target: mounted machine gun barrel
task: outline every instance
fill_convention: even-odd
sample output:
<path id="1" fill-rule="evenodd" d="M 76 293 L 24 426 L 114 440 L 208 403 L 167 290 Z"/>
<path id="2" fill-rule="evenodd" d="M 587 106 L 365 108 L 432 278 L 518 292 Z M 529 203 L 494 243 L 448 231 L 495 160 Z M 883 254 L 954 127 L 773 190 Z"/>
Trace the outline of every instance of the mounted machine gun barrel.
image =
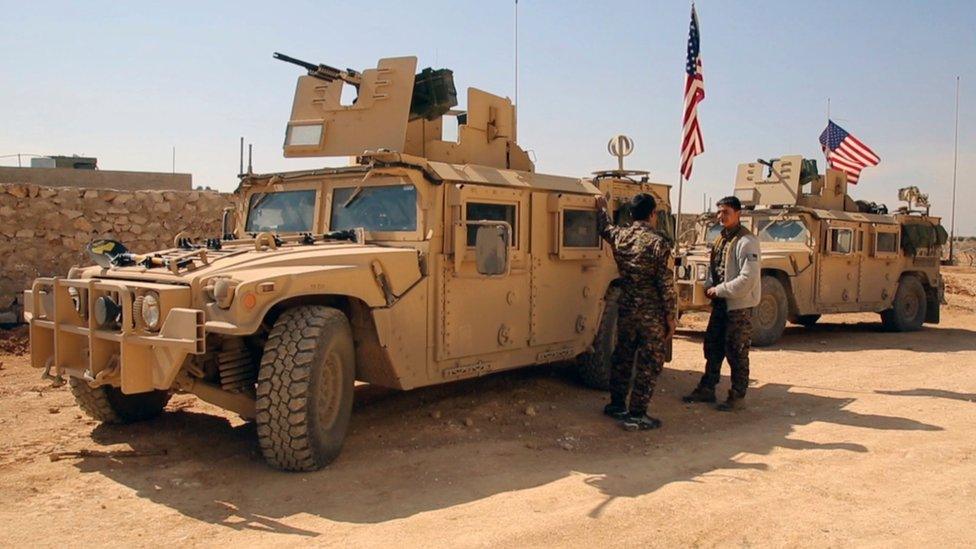
<path id="1" fill-rule="evenodd" d="M 308 75 L 329 82 L 340 80 L 357 87 L 361 84 L 362 78 L 362 74 L 352 69 L 341 70 L 324 64 L 316 64 L 304 61 L 275 51 L 272 56 L 276 59 L 302 67 L 307 70 Z"/>

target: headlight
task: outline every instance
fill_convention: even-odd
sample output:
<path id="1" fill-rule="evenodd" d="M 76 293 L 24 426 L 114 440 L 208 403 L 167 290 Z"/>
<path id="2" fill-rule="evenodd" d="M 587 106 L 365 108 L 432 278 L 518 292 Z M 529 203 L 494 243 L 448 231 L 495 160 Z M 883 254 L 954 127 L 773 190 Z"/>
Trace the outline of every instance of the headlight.
<path id="1" fill-rule="evenodd" d="M 69 295 L 72 302 L 73 307 L 76 312 L 81 313 L 81 300 L 79 292 L 77 288 L 73 287 L 68 287 L 67 291 Z"/>
<path id="2" fill-rule="evenodd" d="M 74 287 L 69 287 L 68 292 L 74 309 L 81 318 L 87 320 L 89 312 L 88 307 L 88 290 L 80 290 Z"/>
<path id="3" fill-rule="evenodd" d="M 225 309 L 229 308 L 234 298 L 235 290 L 239 282 L 228 278 L 220 278 L 213 283 L 212 290 L 212 297 L 218 306 Z"/>
<path id="4" fill-rule="evenodd" d="M 707 266 L 704 264 L 698 264 L 696 267 L 696 276 L 697 280 L 701 281 L 705 281 L 707 277 Z"/>
<path id="5" fill-rule="evenodd" d="M 143 296 L 141 300 L 141 307 L 139 312 L 145 327 L 151 330 L 157 330 L 159 326 L 161 314 L 158 297 L 154 294 L 150 293 Z"/>
<path id="6" fill-rule="evenodd" d="M 117 302 L 108 296 L 101 296 L 96 301 L 94 305 L 94 314 L 95 320 L 98 326 L 104 328 L 111 324 L 118 322 L 121 312 L 121 308 Z"/>

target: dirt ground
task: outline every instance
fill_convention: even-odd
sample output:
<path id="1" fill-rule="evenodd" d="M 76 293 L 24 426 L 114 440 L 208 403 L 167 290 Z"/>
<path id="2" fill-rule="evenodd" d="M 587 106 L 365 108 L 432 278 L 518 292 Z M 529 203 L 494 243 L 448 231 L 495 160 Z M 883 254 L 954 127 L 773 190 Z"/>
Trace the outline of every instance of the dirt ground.
<path id="1" fill-rule="evenodd" d="M 778 345 L 754 351 L 748 408 L 726 415 L 702 405 L 684 405 L 677 398 L 695 385 L 701 361 L 701 317 L 686 322 L 675 344 L 675 361 L 665 370 L 651 409 L 665 421 L 660 432 L 626 433 L 600 414 L 606 395 L 582 388 L 559 368 L 535 368 L 406 393 L 359 389 L 351 431 L 341 457 L 325 471 L 291 475 L 268 469 L 257 452 L 252 425 L 187 396 L 176 396 L 160 419 L 132 426 L 99 426 L 82 415 L 65 388 L 53 389 L 30 368 L 17 333 L 0 336 L 0 546 L 314 545 L 371 546 L 601 546 L 612 545 L 913 546 L 935 541 L 952 547 L 976 544 L 976 305 L 976 271 L 955 268 L 948 274 L 949 302 L 940 325 L 909 334 L 883 333 L 876 315 L 830 317 L 813 329 L 791 327 Z M 50 460 L 51 453 L 81 450 L 106 451 L 108 455 Z M 124 457 L 126 450 L 156 455 Z"/>

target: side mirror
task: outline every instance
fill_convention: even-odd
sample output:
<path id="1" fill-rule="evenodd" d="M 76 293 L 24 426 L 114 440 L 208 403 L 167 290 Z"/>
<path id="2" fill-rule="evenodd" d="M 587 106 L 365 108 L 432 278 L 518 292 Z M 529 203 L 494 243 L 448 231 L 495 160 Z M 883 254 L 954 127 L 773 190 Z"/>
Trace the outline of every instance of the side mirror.
<path id="1" fill-rule="evenodd" d="M 491 276 L 506 275 L 509 271 L 509 244 L 511 240 L 510 234 L 511 229 L 507 222 L 481 222 L 476 233 L 475 254 L 477 270 L 479 274 Z"/>
<path id="2" fill-rule="evenodd" d="M 232 225 L 232 218 L 234 215 L 234 207 L 227 207 L 223 209 L 221 224 L 221 238 L 224 240 L 228 240 L 230 235 L 234 234 L 234 228 Z"/>

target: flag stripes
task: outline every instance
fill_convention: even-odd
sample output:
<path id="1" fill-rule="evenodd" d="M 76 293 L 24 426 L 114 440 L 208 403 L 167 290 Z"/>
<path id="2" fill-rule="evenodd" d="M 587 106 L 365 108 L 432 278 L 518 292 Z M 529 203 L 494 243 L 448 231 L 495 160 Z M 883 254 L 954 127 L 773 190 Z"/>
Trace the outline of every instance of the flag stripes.
<path id="1" fill-rule="evenodd" d="M 866 145 L 843 129 L 832 121 L 828 121 L 828 125 L 819 138 L 830 167 L 842 171 L 846 174 L 848 183 L 854 184 L 858 182 L 861 170 L 866 167 L 877 166 L 880 162 L 880 157 Z"/>
<path id="2" fill-rule="evenodd" d="M 681 152 L 681 176 L 687 180 L 691 176 L 694 157 L 704 152 L 704 145 L 697 114 L 697 106 L 705 97 L 700 50 L 699 30 L 697 16 L 694 5 L 692 6 L 686 65 L 686 73 Z"/>

